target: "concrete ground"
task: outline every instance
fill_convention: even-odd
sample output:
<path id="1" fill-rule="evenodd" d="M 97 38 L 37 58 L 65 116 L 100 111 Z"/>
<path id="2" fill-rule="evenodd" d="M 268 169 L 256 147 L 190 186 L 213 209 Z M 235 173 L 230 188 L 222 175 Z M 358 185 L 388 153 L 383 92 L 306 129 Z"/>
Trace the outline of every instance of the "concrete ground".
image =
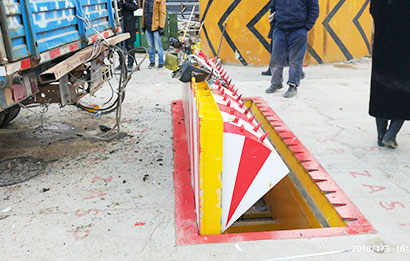
<path id="1" fill-rule="evenodd" d="M 176 79 L 171 79 L 167 70 L 147 69 L 148 63 L 143 64 L 141 71 L 136 72 L 128 87 L 123 108 L 123 136 L 111 142 L 95 141 L 76 136 L 32 136 L 19 133 L 0 134 L 0 160 L 28 156 L 44 160 L 47 166 L 41 174 L 23 183 L 0 188 L 0 260 L 284 260 L 300 258 L 304 260 L 410 260 L 410 124 L 405 124 L 397 139 L 400 146 L 395 150 L 377 147 L 375 121 L 367 114 L 369 95 L 370 60 L 364 59 L 356 62 L 305 67 L 307 77 L 303 80 L 297 97 L 288 100 L 282 97 L 285 90 L 268 95 L 263 92 L 269 85 L 270 78 L 261 76 L 262 67 L 224 66 L 245 96 L 262 96 L 294 133 L 311 152 L 378 232 L 373 234 L 305 239 L 271 240 L 247 242 L 176 246 L 175 233 L 171 112 L 171 100 L 180 99 L 182 86 Z M 97 133 L 96 127 L 100 124 L 111 126 L 113 120 L 112 115 L 99 118 L 73 107 L 51 106 L 45 116 L 47 124 L 70 123 L 77 132 Z M 39 121 L 39 107 L 24 111 L 7 129 L 18 129 L 37 125 Z M 365 249 L 367 245 L 391 250 L 379 253 Z"/>

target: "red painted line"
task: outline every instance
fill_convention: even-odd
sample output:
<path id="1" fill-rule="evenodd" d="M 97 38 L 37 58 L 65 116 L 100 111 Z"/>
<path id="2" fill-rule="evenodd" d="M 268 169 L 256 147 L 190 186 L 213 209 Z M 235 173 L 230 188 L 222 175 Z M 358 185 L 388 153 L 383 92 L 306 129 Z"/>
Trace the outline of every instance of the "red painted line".
<path id="1" fill-rule="evenodd" d="M 347 220 L 354 220 L 347 223 L 347 226 L 343 227 L 319 228 L 259 232 L 228 234 L 200 236 L 198 230 L 195 214 L 193 191 L 191 183 L 190 162 L 189 160 L 188 149 L 184 124 L 177 124 L 183 121 L 183 115 L 182 101 L 172 101 L 173 144 L 174 148 L 174 169 L 175 207 L 176 237 L 177 245 L 230 242 L 281 239 L 300 238 L 307 238 L 337 236 L 367 233 L 377 233 L 374 229 L 336 184 L 325 170 L 315 160 L 311 155 L 311 160 L 315 162 L 318 169 L 309 173 L 313 180 L 322 181 L 316 184 L 322 184 L 322 189 L 332 188 L 338 191 L 327 195 L 330 201 L 339 206 L 336 209 L 341 216 Z M 380 202 L 381 206 L 388 210 L 392 209 L 397 205 L 404 207 L 400 202 L 394 202 L 390 204 Z M 297 138 L 293 136 L 294 137 L 284 140 L 298 146 L 303 146 Z M 269 114 L 273 114 L 273 117 L 279 117 L 271 110 Z M 260 98 L 255 98 L 260 104 L 262 103 Z M 306 156 L 310 154 L 306 149 Z"/>
<path id="2" fill-rule="evenodd" d="M 182 101 L 172 101 L 172 108 L 173 139 L 174 157 L 174 184 L 176 197 L 175 198 L 176 209 L 175 214 L 176 229 L 177 245 L 185 244 L 183 239 L 188 239 L 196 236 L 199 237 L 199 232 L 196 223 L 194 200 L 194 192 L 191 183 L 190 162 L 188 153 L 188 144 L 186 139 L 185 126 L 182 124 L 184 116 L 182 105 Z"/>
<path id="3" fill-rule="evenodd" d="M 133 225 L 136 226 L 143 226 L 146 224 L 143 222 L 137 222 Z"/>
<path id="4" fill-rule="evenodd" d="M 50 53 L 50 58 L 52 59 L 60 55 L 61 53 L 59 48 L 52 50 L 48 53 Z"/>

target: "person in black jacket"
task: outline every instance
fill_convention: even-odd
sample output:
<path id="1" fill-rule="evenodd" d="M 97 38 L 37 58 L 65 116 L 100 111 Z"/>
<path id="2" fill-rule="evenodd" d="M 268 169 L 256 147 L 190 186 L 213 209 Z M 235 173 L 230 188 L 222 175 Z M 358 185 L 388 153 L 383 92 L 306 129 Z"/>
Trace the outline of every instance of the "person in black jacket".
<path id="1" fill-rule="evenodd" d="M 410 0 L 371 0 L 370 8 L 370 12 L 373 17 L 375 29 L 374 35 L 372 59 L 371 89 L 370 93 L 369 114 L 376 118 L 377 134 L 378 146 L 385 146 L 393 149 L 397 147 L 396 136 L 403 124 L 405 120 L 410 120 Z"/>
<path id="2" fill-rule="evenodd" d="M 128 70 L 132 70 L 135 62 L 135 56 L 134 43 L 136 40 L 136 30 L 137 32 L 136 23 L 136 19 L 134 15 L 134 11 L 136 11 L 139 7 L 139 1 L 135 0 L 119 0 L 118 5 L 120 9 L 122 20 L 123 32 L 130 33 L 130 38 L 126 40 L 125 45 L 126 49 L 128 53 L 127 58 L 127 66 Z"/>
<path id="3" fill-rule="evenodd" d="M 295 96 L 297 92 L 297 87 L 299 86 L 302 73 L 303 62 L 307 46 L 307 33 L 314 25 L 319 15 L 319 9 L 318 0 L 271 0 L 271 12 L 273 20 L 273 41 L 270 65 L 272 76 L 271 85 L 265 92 L 272 93 L 282 88 L 282 71 L 287 57 L 289 61 L 289 69 L 288 90 L 284 95 L 285 99 Z"/>

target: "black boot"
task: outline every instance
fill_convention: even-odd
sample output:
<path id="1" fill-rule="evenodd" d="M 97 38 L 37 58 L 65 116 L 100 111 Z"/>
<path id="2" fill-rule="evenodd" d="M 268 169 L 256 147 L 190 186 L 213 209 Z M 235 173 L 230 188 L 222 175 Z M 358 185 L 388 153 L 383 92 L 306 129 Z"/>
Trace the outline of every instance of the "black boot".
<path id="1" fill-rule="evenodd" d="M 267 70 L 261 73 L 263 76 L 271 76 L 271 74 L 272 76 L 271 71 L 269 67 Z"/>
<path id="2" fill-rule="evenodd" d="M 383 138 L 387 131 L 388 120 L 387 119 L 379 118 L 376 117 L 377 134 L 378 134 L 377 138 L 378 144 L 381 148 L 382 147 L 384 146 L 382 142 Z"/>
<path id="3" fill-rule="evenodd" d="M 285 98 L 289 98 L 294 97 L 297 93 L 297 86 L 294 84 L 292 83 L 287 84 L 289 85 L 289 87 L 287 91 L 284 95 Z"/>
<path id="4" fill-rule="evenodd" d="M 396 136 L 397 134 L 400 130 L 404 123 L 404 120 L 391 120 L 389 128 L 384 136 L 382 141 L 383 145 L 387 146 L 394 149 L 397 148 L 398 145 L 396 141 Z"/>
<path id="5" fill-rule="evenodd" d="M 277 91 L 278 90 L 283 88 L 283 85 L 281 84 L 274 86 L 271 85 L 267 90 L 266 88 L 265 93 L 272 93 Z"/>

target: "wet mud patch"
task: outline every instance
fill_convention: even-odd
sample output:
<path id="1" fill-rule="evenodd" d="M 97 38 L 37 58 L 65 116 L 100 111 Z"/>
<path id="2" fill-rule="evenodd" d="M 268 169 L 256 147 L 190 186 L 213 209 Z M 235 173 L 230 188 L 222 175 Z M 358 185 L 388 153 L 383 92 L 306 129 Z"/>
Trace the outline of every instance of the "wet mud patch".
<path id="1" fill-rule="evenodd" d="M 44 172 L 47 166 L 47 162 L 41 159 L 36 158 L 32 157 L 20 157 L 16 158 L 10 159 L 0 161 L 0 168 L 1 172 L 0 177 L 0 187 L 10 186 L 21 183 L 30 179 Z"/>

